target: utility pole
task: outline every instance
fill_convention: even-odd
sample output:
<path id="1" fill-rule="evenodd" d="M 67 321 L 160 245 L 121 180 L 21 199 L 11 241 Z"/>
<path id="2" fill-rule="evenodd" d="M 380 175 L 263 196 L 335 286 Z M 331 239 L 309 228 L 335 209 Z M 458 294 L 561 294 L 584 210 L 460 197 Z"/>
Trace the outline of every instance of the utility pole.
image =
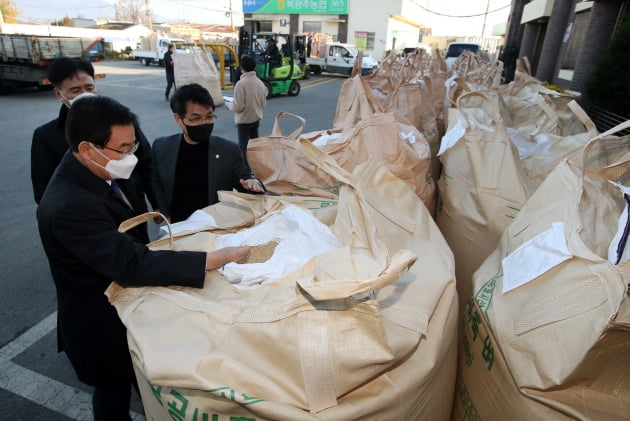
<path id="1" fill-rule="evenodd" d="M 481 36 L 482 40 L 484 38 L 486 23 L 487 16 L 489 11 L 489 6 L 490 0 L 487 0 L 487 4 L 486 9 L 484 16 L 482 29 Z"/>
<path id="2" fill-rule="evenodd" d="M 145 5 L 148 22 L 148 25 L 151 32 L 153 32 L 152 22 L 151 11 L 150 7 L 149 0 L 145 0 Z"/>

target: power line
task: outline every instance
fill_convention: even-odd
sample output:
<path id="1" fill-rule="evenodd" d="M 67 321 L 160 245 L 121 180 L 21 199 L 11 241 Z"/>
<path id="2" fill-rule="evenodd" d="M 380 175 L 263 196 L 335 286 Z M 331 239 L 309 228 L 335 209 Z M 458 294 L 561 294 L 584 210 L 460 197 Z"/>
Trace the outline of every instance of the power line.
<path id="1" fill-rule="evenodd" d="M 113 8 L 114 6 L 112 3 L 107 5 L 97 6 L 85 6 L 69 7 L 63 6 L 61 9 L 65 10 L 68 9 L 74 10 L 93 9 L 98 9 Z M 15 6 L 18 12 L 20 7 L 34 8 L 43 9 L 60 9 L 59 6 L 53 6 L 47 7 L 40 4 L 35 4 L 37 5 L 31 4 L 21 3 Z"/>
<path id="2" fill-rule="evenodd" d="M 496 9 L 482 13 L 469 15 L 455 15 L 445 14 L 431 10 L 421 5 L 416 2 L 415 4 L 420 8 L 429 13 L 440 16 L 444 17 L 459 18 L 467 18 L 483 16 L 492 13 L 502 10 L 511 6 L 511 3 Z"/>

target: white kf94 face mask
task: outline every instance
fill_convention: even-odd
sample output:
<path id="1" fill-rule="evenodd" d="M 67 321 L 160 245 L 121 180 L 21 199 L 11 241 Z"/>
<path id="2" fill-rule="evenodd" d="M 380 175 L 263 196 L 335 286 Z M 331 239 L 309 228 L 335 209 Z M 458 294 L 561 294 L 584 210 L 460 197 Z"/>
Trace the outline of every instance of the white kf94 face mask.
<path id="1" fill-rule="evenodd" d="M 93 144 L 91 144 L 92 148 L 96 150 L 99 154 L 108 159 L 106 166 L 104 167 L 94 161 L 90 161 L 96 165 L 106 170 L 110 175 L 112 179 L 128 179 L 133 171 L 139 159 L 133 153 L 125 154 L 123 158 L 119 160 L 110 159 L 96 148 Z"/>
<path id="2" fill-rule="evenodd" d="M 96 96 L 97 94 L 89 92 L 84 92 L 69 100 L 68 101 L 71 107 L 75 101 L 76 101 L 82 98 L 93 96 Z"/>

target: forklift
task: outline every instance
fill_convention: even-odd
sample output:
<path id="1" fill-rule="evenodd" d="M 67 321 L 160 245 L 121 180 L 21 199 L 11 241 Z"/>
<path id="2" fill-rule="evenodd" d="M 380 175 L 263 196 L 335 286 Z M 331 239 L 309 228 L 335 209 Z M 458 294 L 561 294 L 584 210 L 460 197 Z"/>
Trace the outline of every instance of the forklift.
<path id="1" fill-rule="evenodd" d="M 296 40 L 296 36 L 266 32 L 255 33 L 250 37 L 246 31 L 242 31 L 239 35 L 239 42 L 242 53 L 251 55 L 256 61 L 256 72 L 267 88 L 268 98 L 276 95 L 285 93 L 289 96 L 297 96 L 301 89 L 299 81 L 308 73 L 305 61 L 304 49 L 305 41 L 303 35 L 301 45 Z M 273 45 L 277 46 L 279 55 L 277 62 L 270 61 L 268 50 Z"/>

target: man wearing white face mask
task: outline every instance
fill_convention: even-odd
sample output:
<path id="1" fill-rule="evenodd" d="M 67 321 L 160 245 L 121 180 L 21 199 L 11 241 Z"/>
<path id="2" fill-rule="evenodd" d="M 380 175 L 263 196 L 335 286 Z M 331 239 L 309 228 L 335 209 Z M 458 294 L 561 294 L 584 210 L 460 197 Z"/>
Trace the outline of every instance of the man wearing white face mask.
<path id="1" fill-rule="evenodd" d="M 206 271 L 215 269 L 229 262 L 245 263 L 250 247 L 231 247 L 208 252 L 151 251 L 144 244 L 148 239 L 146 227 L 137 227 L 123 234 L 117 231 L 121 222 L 147 210 L 136 179 L 129 178 L 136 163 L 134 152 L 137 146 L 134 130 L 135 116 L 128 108 L 108 97 L 93 96 L 76 100 L 68 114 L 66 132 L 71 152 L 64 156 L 44 193 L 37 211 L 39 231 L 56 287 L 58 306 L 58 345 L 67 355 L 80 381 L 94 387 L 93 406 L 95 421 L 130 420 L 129 411 L 131 388 L 136 383 L 128 348 L 125 327 L 103 293 L 113 280 L 124 286 L 134 287 L 175 285 L 203 288 Z"/>
<path id="2" fill-rule="evenodd" d="M 35 201 L 39 202 L 53 173 L 64 155 L 69 150 L 65 135 L 65 125 L 68 112 L 75 100 L 86 95 L 94 95 L 98 93 L 94 81 L 95 73 L 91 62 L 61 57 L 53 61 L 48 68 L 47 77 L 53 85 L 55 95 L 62 104 L 57 118 L 39 127 L 34 131 L 31 148 L 31 176 Z M 144 191 L 153 207 L 157 207 L 151 183 L 151 148 L 146 138 L 136 123 L 134 127 L 139 146 L 136 154 L 139 161 L 134 175 L 141 178 Z"/>

